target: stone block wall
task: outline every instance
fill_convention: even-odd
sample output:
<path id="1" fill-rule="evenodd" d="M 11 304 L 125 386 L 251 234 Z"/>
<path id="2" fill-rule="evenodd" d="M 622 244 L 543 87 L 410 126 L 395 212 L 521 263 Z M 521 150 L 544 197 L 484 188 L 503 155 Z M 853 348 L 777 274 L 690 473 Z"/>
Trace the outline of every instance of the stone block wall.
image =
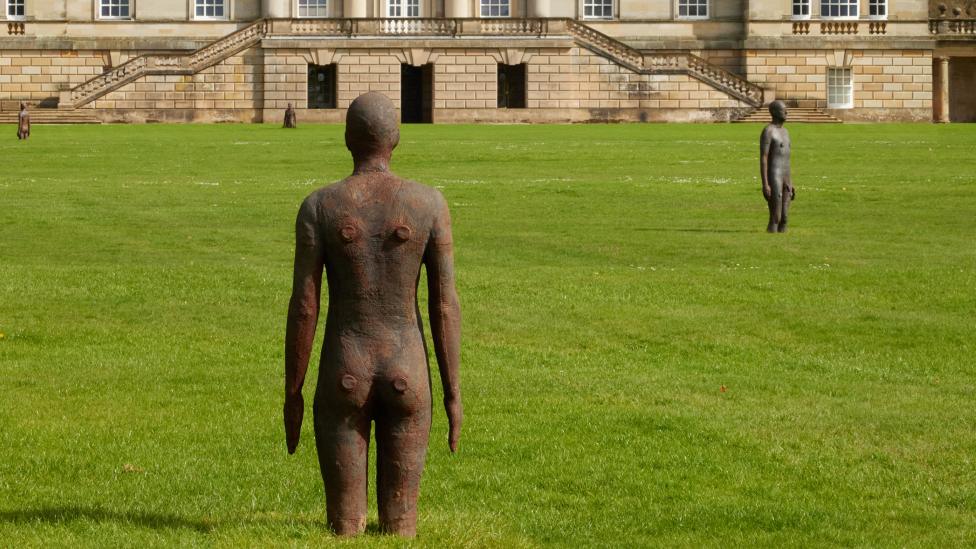
<path id="1" fill-rule="evenodd" d="M 33 103 L 40 103 L 46 101 L 56 101 L 61 86 L 74 86 L 102 73 L 109 60 L 100 51 L 56 50 L 0 50 L 0 100 L 28 100 Z"/>
<path id="2" fill-rule="evenodd" d="M 322 122 L 342 122 L 349 103 L 359 95 L 368 91 L 378 91 L 388 95 L 399 108 L 401 64 L 433 64 L 433 120 L 438 123 L 491 122 L 574 122 L 620 120 L 671 120 L 694 121 L 726 120 L 749 106 L 685 74 L 637 74 L 583 48 L 566 48 L 529 48 L 522 50 L 486 48 L 376 49 L 334 50 L 268 49 L 265 54 L 265 97 L 264 120 L 277 121 L 290 101 L 298 111 L 299 120 Z M 307 63 L 323 65 L 335 63 L 337 67 L 337 108 L 306 110 Z M 526 63 L 526 108 L 497 109 L 497 65 Z"/>
<path id="3" fill-rule="evenodd" d="M 851 67 L 853 83 L 853 109 L 830 109 L 831 114 L 848 120 L 930 120 L 932 115 L 932 92 L 933 88 L 931 51 L 925 50 L 758 50 L 746 52 L 746 71 L 748 79 L 755 83 L 775 89 L 776 98 L 795 102 L 800 106 L 825 108 L 827 96 L 826 72 L 828 67 Z"/>
<path id="4" fill-rule="evenodd" d="M 260 110 L 264 100 L 265 88 L 265 68 L 263 51 L 259 48 L 252 48 L 192 75 L 148 75 L 109 93 L 83 107 L 94 110 L 106 121 L 129 122 L 162 121 L 253 121 L 260 120 Z"/>
<path id="5" fill-rule="evenodd" d="M 703 58 L 710 63 L 720 67 L 734 74 L 741 76 L 745 76 L 745 55 L 743 50 L 719 49 L 713 49 L 711 50 L 703 50 L 693 51 L 691 52 Z"/>

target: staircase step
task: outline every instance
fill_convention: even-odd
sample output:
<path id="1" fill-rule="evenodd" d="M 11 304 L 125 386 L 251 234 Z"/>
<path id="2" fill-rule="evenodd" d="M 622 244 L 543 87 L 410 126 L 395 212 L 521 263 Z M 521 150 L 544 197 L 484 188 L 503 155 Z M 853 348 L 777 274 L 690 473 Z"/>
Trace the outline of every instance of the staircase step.
<path id="1" fill-rule="evenodd" d="M 29 111 L 32 124 L 100 124 L 101 122 L 93 113 L 77 110 L 64 110 L 48 108 L 36 108 Z M 18 121 L 18 112 L 14 111 L 0 111 L 0 124 L 16 124 Z"/>
<path id="2" fill-rule="evenodd" d="M 788 122 L 811 123 L 842 123 L 842 120 L 835 117 L 818 109 L 812 108 L 790 108 L 788 115 Z M 765 108 L 755 110 L 743 117 L 733 121 L 737 123 L 768 123 L 772 121 L 771 117 Z"/>

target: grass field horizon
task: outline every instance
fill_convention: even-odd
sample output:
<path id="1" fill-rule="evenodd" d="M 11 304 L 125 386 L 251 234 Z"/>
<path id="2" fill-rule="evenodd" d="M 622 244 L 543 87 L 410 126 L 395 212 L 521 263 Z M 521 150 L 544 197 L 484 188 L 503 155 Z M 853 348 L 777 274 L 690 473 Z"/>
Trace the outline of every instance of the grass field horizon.
<path id="1" fill-rule="evenodd" d="M 449 454 L 435 368 L 434 422 L 422 486 L 417 546 L 976 546 L 976 368 L 976 158 L 976 125 L 790 125 L 796 193 L 789 234 L 768 236 L 758 177 L 758 125 L 631 125 L 560 126 L 405 126 L 392 165 L 397 174 L 440 188 L 451 205 L 463 323 L 461 377 L 466 419 L 458 455 Z M 370 535 L 346 542 L 329 535 L 311 425 L 316 359 L 306 384 L 307 417 L 297 455 L 287 456 L 281 422 L 284 323 L 291 282 L 294 218 L 301 200 L 312 190 L 348 175 L 352 167 L 339 125 L 302 125 L 292 132 L 270 125 L 35 126 L 29 143 L 15 141 L 13 126 L 1 126 L 0 239 L 0 546 L 275 545 L 403 546 L 404 541 L 376 534 L 375 495 L 370 493 Z"/>

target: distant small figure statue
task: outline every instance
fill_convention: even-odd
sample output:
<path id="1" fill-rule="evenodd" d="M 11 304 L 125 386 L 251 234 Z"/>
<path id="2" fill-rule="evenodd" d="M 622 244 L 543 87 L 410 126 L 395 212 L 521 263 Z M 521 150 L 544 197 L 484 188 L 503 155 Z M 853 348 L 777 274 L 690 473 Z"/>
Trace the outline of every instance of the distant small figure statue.
<path id="1" fill-rule="evenodd" d="M 30 134 L 30 116 L 28 111 L 26 102 L 20 102 L 20 111 L 18 117 L 18 128 L 17 135 L 19 140 L 25 140 L 29 138 Z"/>
<path id="2" fill-rule="evenodd" d="M 773 122 L 765 127 L 761 135 L 760 146 L 760 169 L 763 195 L 767 202 L 769 213 L 767 232 L 786 232 L 790 202 L 795 198 L 795 189 L 792 182 L 790 165 L 791 143 L 788 130 L 784 127 L 787 117 L 787 106 L 783 101 L 777 100 L 768 105 Z"/>
<path id="3" fill-rule="evenodd" d="M 292 103 L 288 103 L 284 116 L 284 121 L 283 128 L 297 128 L 297 118 L 295 109 L 293 107 Z"/>
<path id="4" fill-rule="evenodd" d="M 416 534 L 417 502 L 431 425 L 432 399 L 426 346 L 416 297 L 420 268 L 426 265 L 430 329 L 444 393 L 444 404 L 449 422 L 448 444 L 451 451 L 457 451 L 463 416 L 459 376 L 460 348 L 460 309 L 454 281 L 452 233 L 449 209 L 443 196 L 434 189 L 396 176 L 388 167 L 399 138 L 397 107 L 384 95 L 371 91 L 353 101 L 346 115 L 345 142 L 353 157 L 354 171 L 349 177 L 313 192 L 304 201 L 297 216 L 294 276 L 286 330 L 284 422 L 288 452 L 293 454 L 299 443 L 304 407 L 302 389 L 314 341 L 320 306 L 323 269 L 328 280 L 328 309 L 314 404 L 314 428 L 320 466 L 325 486 L 328 524 L 339 535 L 357 535 L 365 530 L 367 511 L 367 463 L 371 424 L 376 428 L 378 517 L 381 530 L 405 536 Z"/>

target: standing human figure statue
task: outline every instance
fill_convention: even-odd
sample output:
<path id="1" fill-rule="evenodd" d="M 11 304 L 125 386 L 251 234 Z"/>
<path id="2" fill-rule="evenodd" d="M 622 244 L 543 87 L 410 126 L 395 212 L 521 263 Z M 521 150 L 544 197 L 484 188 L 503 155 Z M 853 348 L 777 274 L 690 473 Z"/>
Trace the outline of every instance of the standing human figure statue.
<path id="1" fill-rule="evenodd" d="M 375 421 L 377 450 L 377 492 L 380 529 L 405 536 L 416 535 L 416 506 L 431 424 L 432 401 L 428 360 L 416 293 L 422 264 L 426 266 L 431 330 L 449 424 L 448 444 L 452 453 L 457 450 L 463 417 L 459 380 L 460 342 L 460 309 L 455 287 L 450 215 L 445 199 L 437 190 L 393 175 L 388 165 L 399 138 L 397 109 L 386 96 L 372 91 L 355 99 L 347 112 L 345 139 L 355 167 L 351 176 L 314 192 L 304 200 L 297 217 L 293 291 L 289 306 L 285 352 L 285 390 L 284 421 L 289 454 L 298 446 L 304 408 L 302 388 L 316 330 L 323 268 L 328 281 L 328 309 L 314 404 L 314 432 L 325 489 L 329 525 L 338 535 L 355 535 L 365 530 L 367 507 L 367 459 L 371 425 Z"/>
<path id="2" fill-rule="evenodd" d="M 26 102 L 20 102 L 20 109 L 18 117 L 18 128 L 17 135 L 19 140 L 25 140 L 29 138 L 30 134 L 30 116 L 28 111 Z"/>
<path id="3" fill-rule="evenodd" d="M 769 213 L 767 232 L 786 232 L 790 202 L 795 198 L 795 189 L 792 182 L 790 165 L 791 143 L 788 130 L 784 127 L 787 117 L 787 107 L 783 101 L 777 100 L 768 105 L 773 121 L 764 128 L 760 141 L 760 171 L 763 195 L 767 202 Z"/>
<path id="4" fill-rule="evenodd" d="M 297 116 L 294 108 L 293 107 L 292 103 L 288 103 L 284 116 L 283 128 L 297 128 Z"/>

